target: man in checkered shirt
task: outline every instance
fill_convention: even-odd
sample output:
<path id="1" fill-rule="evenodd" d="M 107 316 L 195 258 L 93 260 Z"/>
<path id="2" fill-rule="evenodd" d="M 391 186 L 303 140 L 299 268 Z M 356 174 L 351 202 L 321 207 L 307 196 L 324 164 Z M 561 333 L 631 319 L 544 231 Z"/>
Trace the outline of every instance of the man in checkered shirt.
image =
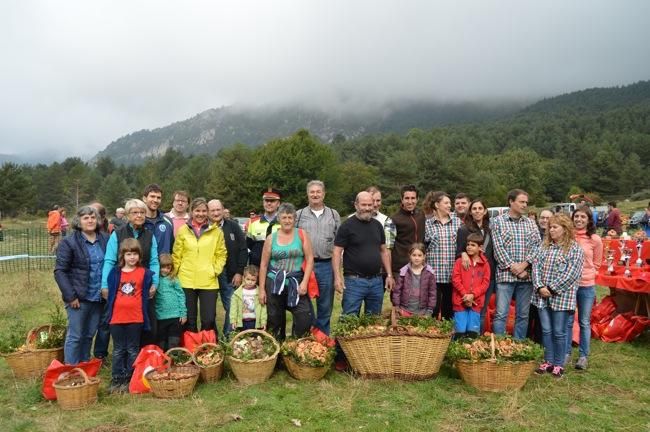
<path id="1" fill-rule="evenodd" d="M 522 339 L 526 337 L 531 297 L 533 289 L 530 276 L 531 266 L 537 253 L 541 240 L 538 228 L 534 221 L 525 216 L 528 203 L 528 193 L 520 189 L 514 189 L 509 192 L 507 196 L 509 208 L 508 212 L 494 218 L 491 222 L 491 227 L 494 245 L 494 253 L 497 263 L 496 313 L 493 322 L 493 332 L 497 334 L 504 334 L 511 300 L 515 295 L 515 303 L 516 317 L 513 335 L 515 339 Z"/>

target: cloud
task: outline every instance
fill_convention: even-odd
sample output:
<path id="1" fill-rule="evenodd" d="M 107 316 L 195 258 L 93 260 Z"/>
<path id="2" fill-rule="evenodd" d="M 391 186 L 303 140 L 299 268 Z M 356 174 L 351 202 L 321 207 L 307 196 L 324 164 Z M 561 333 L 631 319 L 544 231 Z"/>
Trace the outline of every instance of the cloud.
<path id="1" fill-rule="evenodd" d="M 233 104 L 274 104 L 292 102 L 327 107 L 371 107 L 394 99 L 471 100 L 532 99 L 591 87 L 626 84 L 650 77 L 650 56 L 646 55 L 650 31 L 645 19 L 650 15 L 650 2 L 562 1 L 531 2 L 511 1 L 296 1 L 203 1 L 188 2 L 130 1 L 6 2 L 0 8 L 0 25 L 5 31 L 0 46 L 4 59 L 0 74 L 0 153 L 55 152 L 61 156 L 93 154 L 118 137 L 139 129 L 163 126 L 209 108 Z"/>

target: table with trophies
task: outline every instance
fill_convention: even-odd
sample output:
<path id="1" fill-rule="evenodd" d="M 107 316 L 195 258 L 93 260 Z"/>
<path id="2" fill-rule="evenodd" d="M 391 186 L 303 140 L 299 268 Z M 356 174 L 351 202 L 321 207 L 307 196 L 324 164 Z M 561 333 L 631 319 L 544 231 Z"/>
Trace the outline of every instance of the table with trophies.
<path id="1" fill-rule="evenodd" d="M 618 306 L 618 312 L 627 312 L 632 311 L 636 315 L 650 316 L 650 240 L 633 239 L 625 240 L 603 238 L 603 255 L 604 261 L 596 278 L 596 284 L 609 287 L 616 299 Z"/>

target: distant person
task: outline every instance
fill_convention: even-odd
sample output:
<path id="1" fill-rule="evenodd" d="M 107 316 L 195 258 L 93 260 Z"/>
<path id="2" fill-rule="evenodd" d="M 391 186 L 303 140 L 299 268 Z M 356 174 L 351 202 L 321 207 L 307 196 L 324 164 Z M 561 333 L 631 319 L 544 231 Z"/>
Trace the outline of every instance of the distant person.
<path id="1" fill-rule="evenodd" d="M 108 224 L 106 209 L 104 205 L 97 201 L 92 201 L 89 205 L 97 210 L 99 218 L 98 219 L 98 223 L 102 232 L 107 233 L 109 232 L 109 222 Z"/>
<path id="2" fill-rule="evenodd" d="M 59 210 L 61 217 L 60 228 L 61 226 L 61 237 L 64 238 L 66 237 L 69 224 L 66 217 L 66 210 L 63 206 Z"/>
<path id="3" fill-rule="evenodd" d="M 270 187 L 262 191 L 262 196 L 264 211 L 262 215 L 258 218 L 249 222 L 247 233 L 247 244 L 249 251 L 249 264 L 255 265 L 259 267 L 261 259 L 262 251 L 266 237 L 279 228 L 277 218 L 277 211 L 280 205 L 282 196 L 281 192 L 277 189 Z"/>
<path id="4" fill-rule="evenodd" d="M 468 210 L 469 202 L 470 204 L 470 199 L 468 195 L 461 192 L 456 194 L 454 201 L 454 213 L 461 221 L 463 221 Z"/>
<path id="5" fill-rule="evenodd" d="M 61 214 L 59 211 L 59 205 L 53 205 L 52 210 L 48 212 L 47 226 L 47 230 L 49 239 L 48 242 L 48 250 L 50 254 L 54 254 L 56 252 L 61 236 Z"/>
<path id="6" fill-rule="evenodd" d="M 172 222 L 174 236 L 176 236 L 179 228 L 189 221 L 190 216 L 187 210 L 190 202 L 190 196 L 188 192 L 179 190 L 173 192 L 173 198 L 172 209 L 164 215 Z"/>
<path id="7" fill-rule="evenodd" d="M 545 209 L 540 212 L 538 224 L 541 239 L 542 238 L 544 238 L 546 231 L 548 227 L 548 223 L 549 219 L 553 216 L 553 212 L 547 209 Z"/>
<path id="8" fill-rule="evenodd" d="M 423 201 L 422 207 L 426 220 L 430 219 L 434 216 L 434 212 L 433 201 L 434 191 L 429 191 L 425 196 L 424 200 Z"/>
<path id="9" fill-rule="evenodd" d="M 622 233 L 622 221 L 620 211 L 617 207 L 617 203 L 614 201 L 610 201 L 608 204 L 608 212 L 605 223 L 607 232 L 611 230 L 615 231 L 619 237 Z"/>
<path id="10" fill-rule="evenodd" d="M 125 216 L 125 209 L 121 207 L 118 207 L 115 212 L 115 216 L 110 220 L 109 225 L 109 232 L 113 233 L 113 230 L 121 228 L 123 225 L 127 223 L 127 220 Z"/>
<path id="11" fill-rule="evenodd" d="M 372 217 L 380 223 L 385 230 L 388 215 L 381 213 L 382 201 L 382 194 L 380 190 L 375 186 L 371 186 L 366 189 L 366 192 L 370 193 L 372 197 L 373 203 L 373 210 Z"/>
<path id="12" fill-rule="evenodd" d="M 537 213 L 534 211 L 529 211 L 527 215 L 527 217 L 537 224 L 538 224 L 538 220 Z"/>
<path id="13" fill-rule="evenodd" d="M 643 228 L 645 232 L 646 238 L 650 238 L 650 201 L 640 222 L 641 227 Z"/>
<path id="14" fill-rule="evenodd" d="M 230 209 L 224 208 L 223 213 L 223 215 L 224 219 L 229 220 L 231 219 Z"/>
<path id="15" fill-rule="evenodd" d="M 144 188 L 142 201 L 147 205 L 144 225 L 145 229 L 150 230 L 156 239 L 159 254 L 167 253 L 170 254 L 172 250 L 174 239 L 173 225 L 170 219 L 164 215 L 160 208 L 162 200 L 162 188 L 156 184 L 149 184 Z"/>

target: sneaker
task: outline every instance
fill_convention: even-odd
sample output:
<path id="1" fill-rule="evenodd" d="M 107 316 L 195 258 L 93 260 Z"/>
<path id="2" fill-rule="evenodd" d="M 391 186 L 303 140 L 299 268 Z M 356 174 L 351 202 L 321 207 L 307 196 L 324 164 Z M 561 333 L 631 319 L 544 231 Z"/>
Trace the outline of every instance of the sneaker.
<path id="1" fill-rule="evenodd" d="M 537 368 L 535 372 L 538 374 L 542 374 L 550 372 L 554 369 L 553 368 L 552 363 L 544 361 L 546 362 L 541 363 L 539 367 Z"/>
<path id="2" fill-rule="evenodd" d="M 587 369 L 588 361 L 586 357 L 579 357 L 575 365 L 575 369 L 580 370 L 585 370 Z"/>
<path id="3" fill-rule="evenodd" d="M 108 393 L 113 395 L 116 394 L 122 394 L 124 391 L 123 384 L 111 383 L 110 387 L 109 385 Z"/>
<path id="4" fill-rule="evenodd" d="M 344 372 L 348 370 L 349 369 L 349 365 L 347 361 L 348 360 L 342 359 L 341 360 L 337 360 L 335 363 L 335 370 L 339 372 Z"/>
<path id="5" fill-rule="evenodd" d="M 554 366 L 551 373 L 552 373 L 553 377 L 558 378 L 562 378 L 562 377 L 564 373 L 564 368 L 559 366 Z"/>

